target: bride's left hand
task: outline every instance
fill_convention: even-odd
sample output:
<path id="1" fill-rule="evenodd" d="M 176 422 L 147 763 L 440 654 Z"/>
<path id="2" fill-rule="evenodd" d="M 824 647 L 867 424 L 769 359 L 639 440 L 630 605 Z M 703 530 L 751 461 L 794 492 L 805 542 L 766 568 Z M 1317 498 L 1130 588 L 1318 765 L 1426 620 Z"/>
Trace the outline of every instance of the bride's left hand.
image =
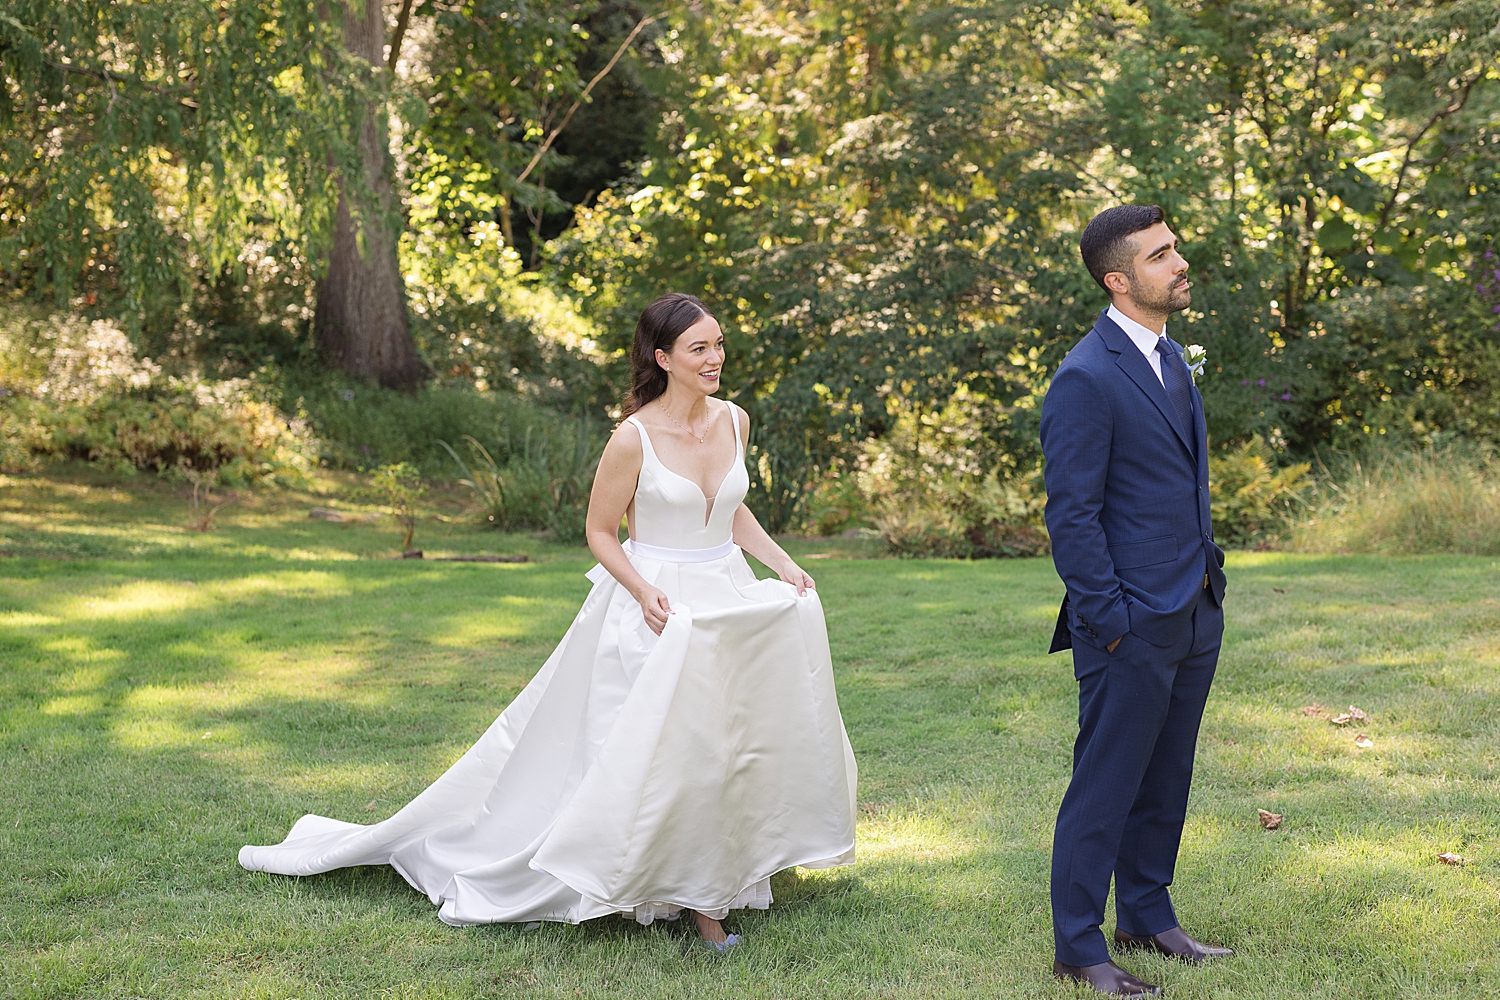
<path id="1" fill-rule="evenodd" d="M 786 566 L 777 571 L 781 580 L 794 586 L 797 590 L 799 596 L 805 595 L 806 591 L 816 589 L 814 579 L 794 563 L 789 561 Z"/>

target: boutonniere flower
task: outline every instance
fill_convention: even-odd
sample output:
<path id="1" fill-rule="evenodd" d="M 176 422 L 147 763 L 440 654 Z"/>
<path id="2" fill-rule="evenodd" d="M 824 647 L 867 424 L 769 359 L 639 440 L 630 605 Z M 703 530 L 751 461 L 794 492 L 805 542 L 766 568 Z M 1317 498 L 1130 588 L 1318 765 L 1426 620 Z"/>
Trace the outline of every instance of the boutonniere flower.
<path id="1" fill-rule="evenodd" d="M 1186 346 L 1184 353 L 1184 361 L 1194 379 L 1202 375 L 1205 369 L 1207 358 L 1206 350 L 1200 345 L 1191 344 Z"/>

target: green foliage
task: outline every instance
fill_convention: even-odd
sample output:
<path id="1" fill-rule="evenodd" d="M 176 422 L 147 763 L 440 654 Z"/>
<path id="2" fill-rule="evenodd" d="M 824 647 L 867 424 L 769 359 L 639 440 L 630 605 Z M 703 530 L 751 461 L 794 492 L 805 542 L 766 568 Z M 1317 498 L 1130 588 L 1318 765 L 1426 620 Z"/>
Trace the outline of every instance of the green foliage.
<path id="1" fill-rule="evenodd" d="M 260 222 L 290 233 L 299 241 L 316 245 L 328 232 L 334 203 L 329 164 L 345 167 L 355 162 L 348 125 L 372 82 L 346 56 L 331 6 L 240 0 L 209 6 L 185 0 L 126 5 L 100 0 L 14 0 L 0 21 L 0 269 L 18 285 L 51 292 L 60 305 L 75 287 L 120 298 L 133 321 L 179 288 L 196 257 L 212 272 L 237 259 L 243 235 Z"/>
<path id="2" fill-rule="evenodd" d="M 584 540 L 588 502 L 596 469 L 604 444 L 589 421 L 582 418 L 562 427 L 527 426 L 517 442 L 507 435 L 503 440 L 508 460 L 502 466 L 478 440 L 466 435 L 463 441 L 471 455 L 469 462 L 445 442 L 440 442 L 465 476 L 458 482 L 474 491 L 486 523 L 502 531 L 547 531 L 559 541 L 574 543 Z"/>
<path id="3" fill-rule="evenodd" d="M 1305 513 L 1306 497 L 1312 485 L 1309 475 L 1310 463 L 1295 463 L 1278 469 L 1275 454 L 1258 435 L 1239 446 L 1211 455 L 1209 459 L 1211 513 L 1216 542 L 1227 548 L 1242 548 L 1269 541 Z"/>
<path id="4" fill-rule="evenodd" d="M 294 481 L 305 475 L 314 445 L 302 420 L 285 418 L 267 397 L 264 387 L 243 379 L 212 383 L 163 376 L 159 365 L 138 357 L 125 334 L 107 321 L 56 316 L 10 324 L 0 331 L 0 374 L 6 393 L 0 400 L 0 462 L 9 469 L 33 468 L 42 459 L 86 459 L 115 469 L 212 472 L 218 481 L 234 484 L 264 479 Z"/>
<path id="5" fill-rule="evenodd" d="M 1049 554 L 1051 545 L 1041 518 L 1045 500 L 1035 481 L 1005 482 L 992 474 L 977 482 L 946 476 L 924 481 L 919 488 L 880 495 L 873 506 L 873 519 L 892 554 L 911 557 L 964 558 L 1027 558 Z"/>
<path id="6" fill-rule="evenodd" d="M 456 440 L 468 433 L 492 442 L 510 425 L 547 419 L 543 413 L 509 393 L 479 392 L 463 384 L 434 383 L 414 392 L 403 392 L 302 371 L 287 372 L 283 398 L 303 408 L 323 447 L 323 460 L 334 468 L 355 469 L 405 461 L 432 475 L 450 463 L 439 441 Z"/>
<path id="7" fill-rule="evenodd" d="M 1072 145 L 1122 197 L 1164 204 L 1197 274 L 1194 303 L 1179 337 L 1207 347 L 1210 370 L 1205 386 L 1211 440 L 1237 443 L 1256 433 L 1304 458 L 1323 443 L 1354 449 L 1385 433 L 1425 439 L 1442 430 L 1495 433 L 1494 417 L 1482 411 L 1494 398 L 1493 320 L 1482 318 L 1476 279 L 1488 244 L 1500 230 L 1500 49 L 1500 3 L 1402 3 L 1379 7 L 1249 1 L 1220 7 L 1156 2 L 1120 26 L 1113 45 L 1119 66 Z M 1473 389 L 1481 390 L 1478 408 L 1464 402 Z"/>
<path id="8" fill-rule="evenodd" d="M 1313 502 L 1314 515 L 1298 526 L 1293 539 L 1297 548 L 1317 552 L 1416 553 L 1455 553 L 1500 556 L 1500 465 L 1492 452 L 1470 446 L 1451 445 L 1420 450 L 1384 449 L 1338 462 L 1326 475 Z"/>
<path id="9" fill-rule="evenodd" d="M 547 215 L 566 220 L 573 201 L 585 201 L 617 180 L 624 164 L 635 159 L 651 126 L 652 101 L 636 68 L 637 57 L 629 53 L 569 124 L 558 143 L 540 159 L 527 181 L 516 181 L 593 74 L 601 69 L 642 14 L 633 4 L 609 0 L 579 4 L 540 2 L 521 4 L 496 0 L 464 0 L 449 6 L 424 5 L 422 12 L 432 14 L 433 35 L 415 91 L 423 103 L 412 153 L 412 190 L 421 213 L 414 221 L 432 237 L 459 245 L 479 227 L 496 226 L 510 248 L 523 250 L 531 267 L 538 263 L 543 241 L 557 234 L 546 226 Z"/>
<path id="10" fill-rule="evenodd" d="M 892 431 L 884 440 L 866 443 L 858 465 L 839 474 L 857 489 L 860 515 L 875 525 L 891 552 L 904 556 L 960 558 L 1025 557 L 1044 555 L 1051 550 L 1043 519 L 1045 498 L 1039 470 L 1018 471 L 995 459 L 986 433 L 987 401 L 964 394 L 936 412 L 892 412 Z M 848 488 L 820 489 L 822 493 L 853 499 Z"/>
<path id="11" fill-rule="evenodd" d="M 406 463 L 381 465 L 370 479 L 365 492 L 379 500 L 402 528 L 404 535 L 401 546 L 402 552 L 411 551 L 413 538 L 418 518 L 418 504 L 427 491 L 419 470 Z"/>
<path id="12" fill-rule="evenodd" d="M 620 397 L 623 351 L 644 302 L 673 287 L 705 296 L 729 333 L 728 394 L 752 413 L 751 503 L 774 531 L 837 518 L 816 494 L 860 464 L 866 443 L 894 436 L 903 414 L 943 413 L 955 400 L 982 413 L 967 482 L 1010 482 L 1038 465 L 1036 415 L 1052 372 L 1105 302 L 1077 261 L 1077 231 L 1099 207 L 1127 200 L 1163 203 L 1195 271 L 1194 305 L 1171 329 L 1209 352 L 1202 385 L 1213 442 L 1230 450 L 1260 437 L 1286 466 L 1326 447 L 1350 453 L 1377 441 L 1500 440 L 1500 260 L 1500 0 L 1404 0 L 1385 6 L 1244 0 L 1210 6 L 1167 0 L 1134 5 L 976 0 L 944 5 L 719 0 L 670 9 L 639 40 L 523 182 L 518 177 L 643 11 L 622 1 L 416 4 L 413 32 L 389 71 L 358 66 L 344 51 L 337 5 L 235 0 L 216 6 L 20 0 L 0 20 L 0 277 L 13 288 L 67 297 L 121 320 L 168 375 L 248 376 L 271 362 L 288 375 L 288 413 L 301 396 L 338 466 L 404 461 L 435 469 L 450 461 L 436 442 L 473 434 L 505 469 L 535 410 L 603 418 Z M 413 333 L 440 385 L 407 401 L 309 377 L 313 289 L 341 178 L 359 186 L 352 125 L 376 101 L 398 120 L 402 243 Z M 544 247 L 576 205 L 574 228 Z"/>
<path id="13" fill-rule="evenodd" d="M 1046 386 L 1045 352 L 1081 324 L 1079 269 L 1051 266 L 1066 254 L 1082 209 L 1067 201 L 1057 165 L 1038 152 L 1074 97 L 1061 80 L 1088 76 L 1094 36 L 1071 10 L 984 4 L 921 10 L 903 5 L 875 10 L 835 4 L 806 7 L 753 3 L 712 7 L 657 44 L 682 70 L 669 103 L 675 109 L 629 197 L 604 198 L 580 219 L 561 251 L 587 306 L 622 346 L 633 312 L 665 288 L 696 292 L 714 305 L 729 336 L 728 383 L 759 429 L 754 503 L 773 526 L 793 522 L 806 485 L 860 441 L 887 433 L 890 408 L 940 408 L 958 391 L 993 404 L 992 442 L 1024 465 L 1035 460 L 1034 403 Z"/>
<path id="14" fill-rule="evenodd" d="M 1325 442 L 1348 448 L 1386 432 L 1426 440 L 1445 433 L 1496 435 L 1495 293 L 1481 256 L 1500 227 L 1500 102 L 1500 2 L 1375 7 L 1247 2 L 1222 7 L 1165 2 L 1127 8 L 976 3 L 941 7 L 723 4 L 686 19 L 659 45 L 681 71 L 666 122 L 633 190 L 602 198 L 564 241 L 562 256 L 585 303 L 622 344 L 634 310 L 666 287 L 698 292 L 717 307 L 731 341 L 727 382 L 756 419 L 778 472 L 755 502 L 774 522 L 795 521 L 800 488 L 890 429 L 890 412 L 939 408 L 959 393 L 991 401 L 998 416 L 984 434 L 1022 467 L 1036 464 L 1036 406 L 1056 365 L 1106 303 L 1077 261 L 1077 231 L 1096 209 L 1127 199 L 1163 203 L 1195 269 L 1194 306 L 1172 329 L 1209 350 L 1204 387 L 1213 441 L 1239 445 L 1254 435 L 1302 457 Z"/>

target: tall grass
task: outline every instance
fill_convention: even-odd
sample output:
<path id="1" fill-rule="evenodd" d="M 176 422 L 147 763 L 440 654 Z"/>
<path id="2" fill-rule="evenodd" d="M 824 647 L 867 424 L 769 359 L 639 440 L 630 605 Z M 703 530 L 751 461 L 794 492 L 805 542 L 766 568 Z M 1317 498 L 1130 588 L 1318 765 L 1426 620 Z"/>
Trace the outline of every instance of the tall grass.
<path id="1" fill-rule="evenodd" d="M 1293 531 L 1293 547 L 1303 551 L 1393 554 L 1446 553 L 1482 555 L 1500 555 L 1500 463 L 1493 453 L 1472 445 L 1453 445 L 1416 451 L 1388 450 L 1346 459 L 1324 470 L 1311 505 L 1313 514 Z"/>
<path id="2" fill-rule="evenodd" d="M 305 415 L 321 443 L 323 463 L 336 468 L 358 469 L 405 462 L 418 468 L 425 477 L 451 476 L 456 469 L 444 442 L 457 442 L 470 437 L 477 439 L 502 467 L 519 458 L 524 464 L 556 464 L 563 452 L 574 458 L 579 420 L 523 395 L 504 389 L 481 392 L 466 383 L 435 381 L 415 391 L 399 391 L 350 380 L 333 373 L 307 368 L 282 371 L 282 408 Z M 596 423 L 585 428 L 584 437 L 590 441 L 600 433 Z"/>
<path id="3" fill-rule="evenodd" d="M 465 435 L 462 443 L 470 455 L 468 459 L 445 441 L 438 441 L 463 475 L 459 483 L 473 490 L 488 524 L 503 531 L 548 530 L 560 541 L 583 541 L 588 501 L 597 465 L 605 440 L 596 426 L 586 418 L 577 418 L 571 423 L 546 429 L 529 425 L 516 441 L 506 432 L 500 436 L 509 460 L 497 461 L 489 449 L 471 435 Z"/>

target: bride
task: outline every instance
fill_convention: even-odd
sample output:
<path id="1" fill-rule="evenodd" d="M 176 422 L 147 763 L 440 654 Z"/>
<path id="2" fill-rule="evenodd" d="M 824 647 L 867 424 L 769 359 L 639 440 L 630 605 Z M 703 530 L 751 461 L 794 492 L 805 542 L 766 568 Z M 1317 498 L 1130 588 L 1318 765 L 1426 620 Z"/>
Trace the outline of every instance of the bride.
<path id="1" fill-rule="evenodd" d="M 746 506 L 748 417 L 737 405 L 716 399 L 725 353 L 721 328 L 701 301 L 673 293 L 650 304 L 635 330 L 627 415 L 602 454 L 587 517 L 588 543 L 599 564 L 587 575 L 594 585 L 568 632 L 539 672 L 471 749 L 413 801 L 385 821 L 369 827 L 315 815 L 302 816 L 278 846 L 244 846 L 238 858 L 245 869 L 301 876 L 353 865 L 389 864 L 440 907 L 439 918 L 452 925 L 549 920 L 574 923 L 617 912 L 645 924 L 691 911 L 703 942 L 719 952 L 739 942 L 719 923 L 731 909 L 771 905 L 770 875 L 792 866 L 823 867 L 853 863 L 856 767 L 836 702 L 828 642 L 814 581 L 777 545 Z M 781 580 L 756 580 L 742 549 L 776 571 Z M 617 539 L 623 517 L 631 537 Z"/>

